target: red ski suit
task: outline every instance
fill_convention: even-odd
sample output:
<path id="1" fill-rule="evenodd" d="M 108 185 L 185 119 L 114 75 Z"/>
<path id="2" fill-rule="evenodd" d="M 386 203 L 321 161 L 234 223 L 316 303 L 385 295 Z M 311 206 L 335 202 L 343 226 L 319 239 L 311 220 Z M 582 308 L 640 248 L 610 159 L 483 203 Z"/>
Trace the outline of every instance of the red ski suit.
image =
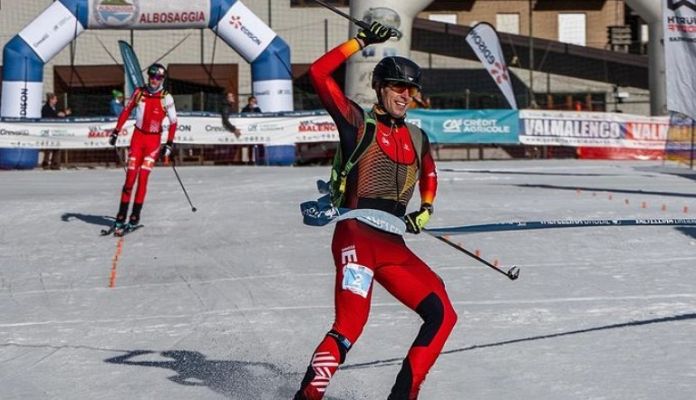
<path id="1" fill-rule="evenodd" d="M 406 246 L 402 236 L 379 230 L 352 218 L 337 223 L 332 242 L 332 251 L 336 269 L 335 292 L 335 319 L 331 330 L 315 350 L 300 390 L 294 399 L 322 399 L 330 379 L 344 360 L 347 352 L 358 339 L 368 318 L 372 293 L 372 280 L 377 281 L 396 298 L 421 316 L 424 322 L 404 361 L 390 395 L 389 400 L 409 400 L 417 398 L 422 382 L 439 355 L 456 321 L 457 317 L 440 278 Z M 419 161 L 404 119 L 394 119 L 376 107 L 377 121 L 375 139 L 349 174 L 346 189 L 346 206 L 353 209 L 362 208 L 377 209 L 403 218 L 417 181 L 420 189 L 421 204 L 432 204 L 436 193 L 437 177 L 426 134 Z M 363 132 L 364 118 L 362 109 L 345 96 L 331 75 L 345 60 L 361 48 L 355 39 L 351 39 L 318 59 L 310 68 L 311 80 L 323 104 L 337 125 L 344 158 L 351 154 Z"/>
<path id="2" fill-rule="evenodd" d="M 119 116 L 116 129 L 120 131 L 133 110 L 136 109 L 136 120 L 134 130 L 129 149 L 128 168 L 121 196 L 121 203 L 130 203 L 132 189 L 137 178 L 138 182 L 134 203 L 142 205 L 145 198 L 149 175 L 159 155 L 162 129 L 162 121 L 166 116 L 169 121 L 167 142 L 173 141 L 177 126 L 177 117 L 173 99 L 170 94 L 162 89 L 153 93 L 143 86 L 135 90 L 128 103 Z"/>

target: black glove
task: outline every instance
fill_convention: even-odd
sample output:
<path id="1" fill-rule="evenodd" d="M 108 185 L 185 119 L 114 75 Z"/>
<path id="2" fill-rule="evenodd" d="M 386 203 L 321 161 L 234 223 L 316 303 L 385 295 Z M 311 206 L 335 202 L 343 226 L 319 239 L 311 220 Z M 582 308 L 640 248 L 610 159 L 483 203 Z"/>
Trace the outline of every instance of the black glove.
<path id="1" fill-rule="evenodd" d="M 368 30 L 364 28 L 359 31 L 356 37 L 363 42 L 365 47 L 371 44 L 381 43 L 385 42 L 391 38 L 392 34 L 392 30 L 388 27 L 381 24 L 377 22 L 372 22 Z"/>
<path id="2" fill-rule="evenodd" d="M 117 129 L 114 129 L 111 134 L 109 139 L 109 143 L 111 146 L 115 146 L 116 144 L 119 132 Z"/>
<path id="3" fill-rule="evenodd" d="M 427 204 L 423 204 L 419 211 L 415 211 L 408 214 L 404 217 L 404 223 L 405 221 L 407 231 L 415 234 L 419 234 L 428 222 L 433 211 L 432 205 Z"/>
<path id="4" fill-rule="evenodd" d="M 162 158 L 166 158 L 170 157 L 173 153 L 174 149 L 173 143 L 172 141 L 168 141 L 160 150 L 160 154 Z"/>

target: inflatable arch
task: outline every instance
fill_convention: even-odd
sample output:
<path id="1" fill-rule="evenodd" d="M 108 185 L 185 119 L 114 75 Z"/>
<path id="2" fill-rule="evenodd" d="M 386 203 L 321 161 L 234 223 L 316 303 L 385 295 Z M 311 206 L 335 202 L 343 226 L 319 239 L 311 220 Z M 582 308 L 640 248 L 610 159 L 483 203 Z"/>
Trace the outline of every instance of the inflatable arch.
<path id="1" fill-rule="evenodd" d="M 252 89 L 263 111 L 293 111 L 292 81 L 289 46 L 239 0 L 59 0 L 53 3 L 5 45 L 4 50 L 1 117 L 39 118 L 42 105 L 43 89 L 43 69 L 45 64 L 86 29 L 156 29 L 209 28 L 251 64 Z"/>

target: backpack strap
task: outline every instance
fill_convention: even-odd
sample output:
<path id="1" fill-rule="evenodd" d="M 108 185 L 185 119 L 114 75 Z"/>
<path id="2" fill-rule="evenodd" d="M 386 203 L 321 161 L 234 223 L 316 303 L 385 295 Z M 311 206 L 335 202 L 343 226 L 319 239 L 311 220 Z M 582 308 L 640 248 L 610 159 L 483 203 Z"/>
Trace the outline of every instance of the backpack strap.
<path id="1" fill-rule="evenodd" d="M 376 122 L 374 116 L 371 111 L 364 113 L 364 131 L 361 138 L 353 152 L 346 162 L 343 168 L 344 173 L 341 174 L 347 176 L 348 173 L 359 160 L 373 141 L 375 136 L 376 128 Z"/>
<path id="2" fill-rule="evenodd" d="M 374 140 L 377 125 L 374 115 L 372 111 L 367 112 L 363 111 L 364 123 L 363 134 L 352 153 L 344 163 L 342 159 L 341 148 L 339 144 L 332 168 L 331 184 L 332 190 L 332 202 L 337 206 L 342 205 L 344 195 L 346 187 L 348 174 L 357 163 Z"/>
<path id="3" fill-rule="evenodd" d="M 136 104 L 137 106 L 141 100 L 143 96 L 143 92 L 145 89 L 144 87 L 140 87 L 136 89 L 135 105 Z"/>

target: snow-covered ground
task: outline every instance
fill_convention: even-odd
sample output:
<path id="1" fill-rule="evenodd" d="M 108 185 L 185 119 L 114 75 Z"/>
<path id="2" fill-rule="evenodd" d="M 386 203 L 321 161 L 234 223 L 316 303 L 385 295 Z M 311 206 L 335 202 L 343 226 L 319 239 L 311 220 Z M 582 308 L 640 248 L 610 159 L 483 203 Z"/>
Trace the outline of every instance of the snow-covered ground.
<path id="1" fill-rule="evenodd" d="M 0 399 L 291 399 L 314 348 L 329 328 L 333 315 L 333 266 L 329 249 L 332 227 L 317 228 L 301 225 L 298 203 L 315 198 L 314 181 L 327 175 L 328 167 L 182 167 L 177 169 L 198 211 L 193 214 L 170 167 L 153 171 L 142 219 L 145 227 L 121 239 L 98 236 L 116 210 L 123 170 L 2 171 L 0 180 Z M 427 235 L 409 235 L 408 244 L 444 279 L 460 320 L 423 387 L 422 400 L 494 399 L 553 400 L 620 399 L 695 399 L 696 391 L 696 227 L 618 226 L 465 234 L 453 238 L 465 247 L 506 267 L 516 263 L 522 270 L 518 281 L 510 280 Z M 656 163 L 560 161 L 440 163 L 440 186 L 431 227 L 551 219 L 696 218 L 696 175 L 680 176 Z M 421 321 L 377 286 L 369 325 L 328 389 L 328 399 L 385 399 Z"/>

